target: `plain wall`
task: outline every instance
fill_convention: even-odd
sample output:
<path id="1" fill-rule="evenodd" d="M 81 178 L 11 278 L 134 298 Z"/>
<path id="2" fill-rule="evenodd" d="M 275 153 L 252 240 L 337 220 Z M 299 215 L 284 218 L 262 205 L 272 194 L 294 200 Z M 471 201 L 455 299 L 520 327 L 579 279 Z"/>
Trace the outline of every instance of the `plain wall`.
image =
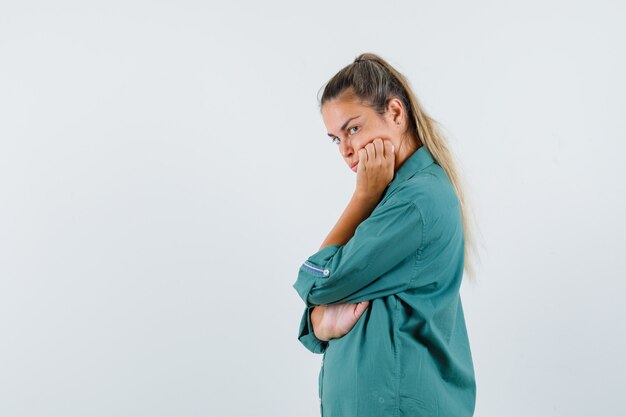
<path id="1" fill-rule="evenodd" d="M 616 1 L 432 2 L 212 2 L 179 0 L 83 2 L 7 1 L 0 2 L 0 416 L 84 417 L 233 416 L 318 417 L 317 378 L 321 359 L 298 343 L 297 331 L 304 304 L 292 287 L 302 260 L 315 252 L 342 212 L 354 188 L 355 178 L 326 134 L 317 104 L 318 90 L 336 72 L 364 51 L 378 53 L 407 76 L 427 112 L 442 124 L 463 174 L 480 229 L 477 283 L 465 282 L 461 290 L 477 379 L 476 417 L 623 416 L 622 398 L 626 384 L 626 338 L 624 321 L 626 204 L 624 198 L 626 110 L 624 3 Z"/>

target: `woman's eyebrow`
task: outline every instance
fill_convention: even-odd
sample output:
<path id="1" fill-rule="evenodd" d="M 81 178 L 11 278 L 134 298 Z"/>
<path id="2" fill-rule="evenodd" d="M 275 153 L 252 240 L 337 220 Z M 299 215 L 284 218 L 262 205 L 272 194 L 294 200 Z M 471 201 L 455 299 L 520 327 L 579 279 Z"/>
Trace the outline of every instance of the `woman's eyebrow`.
<path id="1" fill-rule="evenodd" d="M 362 115 L 356 115 L 358 116 L 354 116 L 345 121 L 341 128 L 341 131 L 345 130 L 345 129 L 350 121 L 357 118 L 361 116 Z M 332 138 L 333 138 L 337 135 L 333 135 L 332 133 L 326 133 Z"/>

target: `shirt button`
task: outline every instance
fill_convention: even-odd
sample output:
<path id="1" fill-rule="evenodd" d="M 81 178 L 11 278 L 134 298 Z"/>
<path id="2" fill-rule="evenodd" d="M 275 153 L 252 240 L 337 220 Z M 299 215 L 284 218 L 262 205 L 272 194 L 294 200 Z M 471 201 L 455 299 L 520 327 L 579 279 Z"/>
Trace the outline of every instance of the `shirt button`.
<path id="1" fill-rule="evenodd" d="M 329 271 L 330 270 L 326 269 L 323 271 L 324 276 L 328 276 L 329 275 Z"/>

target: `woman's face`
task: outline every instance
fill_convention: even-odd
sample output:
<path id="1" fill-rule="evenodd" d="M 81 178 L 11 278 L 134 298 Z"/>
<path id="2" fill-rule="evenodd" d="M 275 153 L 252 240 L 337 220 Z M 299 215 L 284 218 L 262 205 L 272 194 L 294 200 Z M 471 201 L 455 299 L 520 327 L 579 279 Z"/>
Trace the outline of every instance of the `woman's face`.
<path id="1" fill-rule="evenodd" d="M 333 142 L 337 143 L 339 151 L 350 169 L 357 173 L 358 151 L 376 138 L 391 141 L 397 151 L 400 145 L 402 130 L 402 124 L 398 125 L 397 122 L 402 121 L 402 106 L 400 100 L 392 98 L 389 102 L 387 112 L 381 116 L 368 106 L 359 104 L 357 100 L 343 96 L 325 103 L 322 107 L 322 115 L 328 134 Z"/>

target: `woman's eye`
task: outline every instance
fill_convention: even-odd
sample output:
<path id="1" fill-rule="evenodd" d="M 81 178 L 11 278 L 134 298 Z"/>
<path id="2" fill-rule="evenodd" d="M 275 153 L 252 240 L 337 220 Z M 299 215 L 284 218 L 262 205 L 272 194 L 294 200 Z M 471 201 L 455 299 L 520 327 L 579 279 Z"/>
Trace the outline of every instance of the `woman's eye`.
<path id="1" fill-rule="evenodd" d="M 331 141 L 333 142 L 331 143 L 339 144 L 339 139 L 338 137 L 334 137 Z"/>
<path id="2" fill-rule="evenodd" d="M 354 126 L 348 129 L 349 133 L 350 131 L 351 133 L 352 129 L 358 129 L 358 127 L 356 126 Z"/>

